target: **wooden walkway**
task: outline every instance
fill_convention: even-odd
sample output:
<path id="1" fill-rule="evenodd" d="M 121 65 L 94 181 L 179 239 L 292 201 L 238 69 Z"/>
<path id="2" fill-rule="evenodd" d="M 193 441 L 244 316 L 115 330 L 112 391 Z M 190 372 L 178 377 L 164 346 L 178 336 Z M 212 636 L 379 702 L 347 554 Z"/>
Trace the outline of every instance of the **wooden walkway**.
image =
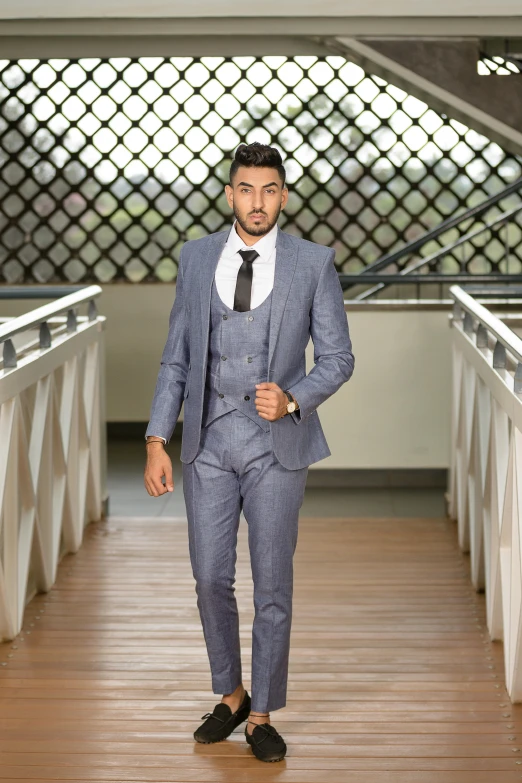
<path id="1" fill-rule="evenodd" d="M 82 551 L 63 560 L 57 583 L 49 595 L 36 597 L 28 607 L 23 632 L 15 643 L 0 646 L 0 781 L 9 781 L 147 781 L 177 783 L 505 783 L 522 780 L 522 707 L 512 707 L 505 694 L 500 646 L 490 644 L 484 625 L 484 600 L 470 588 L 466 559 L 459 554 L 453 523 L 430 519 L 302 519 L 297 559 L 293 637 L 288 707 L 273 718 L 290 746 L 286 761 L 268 766 L 254 759 L 240 729 L 227 742 L 205 747 L 192 742 L 192 732 L 217 699 L 210 692 L 208 668 L 187 554 L 186 525 L 181 521 L 114 520 L 89 527 Z M 247 678 L 252 610 L 244 529 L 241 537 L 238 588 Z"/>

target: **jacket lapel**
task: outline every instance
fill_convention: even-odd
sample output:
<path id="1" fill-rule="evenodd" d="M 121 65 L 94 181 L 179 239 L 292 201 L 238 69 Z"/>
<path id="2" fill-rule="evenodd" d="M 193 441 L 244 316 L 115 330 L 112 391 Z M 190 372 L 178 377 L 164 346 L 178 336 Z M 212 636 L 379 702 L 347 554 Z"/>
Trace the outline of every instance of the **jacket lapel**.
<path id="1" fill-rule="evenodd" d="M 210 309 L 212 286 L 217 265 L 231 229 L 209 236 L 207 256 L 202 264 L 201 262 L 199 280 L 200 288 L 199 292 L 201 311 L 201 335 L 203 347 L 203 367 L 204 365 L 203 377 L 205 377 L 208 352 L 210 313 Z"/>
<path id="2" fill-rule="evenodd" d="M 291 236 L 284 233 L 278 227 L 277 234 L 275 269 L 269 333 L 268 366 L 270 367 L 280 328 L 283 314 L 297 263 L 296 244 Z M 206 373 L 206 359 L 208 351 L 211 293 L 216 268 L 229 234 L 229 229 L 209 237 L 209 242 L 206 261 L 201 264 L 199 280 L 200 286 L 201 326 L 201 333 L 203 346 L 204 368 Z"/>
<path id="3" fill-rule="evenodd" d="M 296 244 L 291 236 L 283 232 L 278 228 L 277 235 L 274 283 L 272 297 L 269 338 L 268 359 L 268 368 L 270 368 L 272 359 L 280 329 L 283 314 L 297 263 L 297 257 Z"/>

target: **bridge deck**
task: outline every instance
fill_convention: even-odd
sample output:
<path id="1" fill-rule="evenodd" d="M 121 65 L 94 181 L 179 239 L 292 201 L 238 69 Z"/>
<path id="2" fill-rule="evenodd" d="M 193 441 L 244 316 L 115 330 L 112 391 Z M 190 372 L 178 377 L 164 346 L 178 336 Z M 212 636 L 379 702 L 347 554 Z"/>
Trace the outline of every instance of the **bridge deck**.
<path id="1" fill-rule="evenodd" d="M 63 560 L 56 585 L 48 596 L 36 596 L 27 609 L 24 631 L 14 644 L 0 644 L 0 781 L 162 781 L 172 783 L 268 783 L 474 783 L 509 783 L 522 780 L 522 707 L 511 707 L 504 688 L 501 648 L 490 643 L 484 625 L 484 599 L 473 592 L 452 523 L 435 519 L 328 519 L 302 519 L 296 566 L 295 608 L 288 707 L 273 718 L 290 746 L 286 761 L 266 766 L 253 758 L 240 730 L 229 740 L 214 746 L 196 745 L 190 735 L 202 716 L 214 703 L 187 555 L 186 528 L 181 520 L 117 520 L 90 526 L 82 551 Z M 248 559 L 243 528 L 240 543 L 238 590 L 248 683 L 251 600 Z"/>

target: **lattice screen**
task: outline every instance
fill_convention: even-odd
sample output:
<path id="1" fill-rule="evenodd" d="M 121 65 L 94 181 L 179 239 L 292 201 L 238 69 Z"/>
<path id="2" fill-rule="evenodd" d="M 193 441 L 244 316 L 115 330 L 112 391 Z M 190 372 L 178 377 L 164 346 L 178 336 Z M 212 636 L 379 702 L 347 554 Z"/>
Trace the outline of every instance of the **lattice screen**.
<path id="1" fill-rule="evenodd" d="M 482 54 L 477 65 L 477 70 L 480 75 L 514 75 L 512 74 L 520 75 L 522 72 L 522 65 L 519 58 L 510 58 L 499 56 L 490 56 L 486 54 Z"/>
<path id="2" fill-rule="evenodd" d="M 483 136 L 435 112 L 420 101 L 338 56 L 308 57 L 161 58 L 0 61 L 0 264 L 3 282 L 102 281 L 172 281 L 176 276 L 181 243 L 228 226 L 231 220 L 223 193 L 232 152 L 240 142 L 257 140 L 278 145 L 285 159 L 292 196 L 279 224 L 286 230 L 336 248 L 339 271 L 356 272 L 384 253 L 420 235 L 449 215 L 477 202 L 521 175 L 521 164 Z M 503 268 L 506 239 L 496 232 L 469 259 L 446 257 L 444 272 L 464 267 L 474 271 Z M 510 229 L 510 272 L 522 268 L 522 233 L 516 225 Z"/>

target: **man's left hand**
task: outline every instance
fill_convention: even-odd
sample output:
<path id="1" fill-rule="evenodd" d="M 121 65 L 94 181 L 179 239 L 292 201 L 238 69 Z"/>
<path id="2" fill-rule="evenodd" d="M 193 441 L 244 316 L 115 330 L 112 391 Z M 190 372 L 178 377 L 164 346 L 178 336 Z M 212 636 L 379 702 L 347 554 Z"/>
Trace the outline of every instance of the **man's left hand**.
<path id="1" fill-rule="evenodd" d="M 284 392 L 276 383 L 270 382 L 256 384 L 256 393 L 255 404 L 259 416 L 270 421 L 274 421 L 287 414 L 288 397 Z"/>

